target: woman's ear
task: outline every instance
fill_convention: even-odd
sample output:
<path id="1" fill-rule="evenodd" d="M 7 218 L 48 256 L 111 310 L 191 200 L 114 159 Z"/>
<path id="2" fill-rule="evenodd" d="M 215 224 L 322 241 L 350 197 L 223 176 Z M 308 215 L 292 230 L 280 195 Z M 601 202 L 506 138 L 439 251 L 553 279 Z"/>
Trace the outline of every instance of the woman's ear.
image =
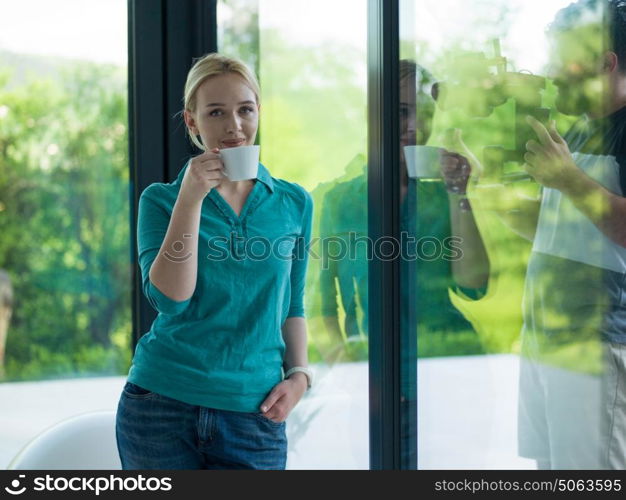
<path id="1" fill-rule="evenodd" d="M 184 115 L 183 113 L 185 123 L 192 135 L 196 136 L 200 134 L 199 133 L 192 113 L 187 110 L 184 110 Z"/>
<path id="2" fill-rule="evenodd" d="M 603 69 L 609 73 L 611 73 L 617 68 L 618 64 L 618 55 L 614 52 L 610 51 L 604 54 L 604 65 Z"/>

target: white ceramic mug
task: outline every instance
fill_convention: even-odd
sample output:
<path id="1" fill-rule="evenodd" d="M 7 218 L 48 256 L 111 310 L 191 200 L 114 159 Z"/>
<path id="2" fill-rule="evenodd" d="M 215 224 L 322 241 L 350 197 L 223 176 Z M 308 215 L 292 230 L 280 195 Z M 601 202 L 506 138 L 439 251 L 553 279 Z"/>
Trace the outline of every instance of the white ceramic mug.
<path id="1" fill-rule="evenodd" d="M 230 148 L 221 149 L 219 153 L 224 165 L 225 175 L 232 181 L 237 181 L 253 179 L 257 178 L 260 149 L 259 145 L 246 145 Z"/>
<path id="2" fill-rule="evenodd" d="M 429 180 L 441 179 L 441 161 L 442 149 L 437 147 L 420 145 L 404 146 L 404 154 L 409 178 L 418 178 L 422 180 Z"/>

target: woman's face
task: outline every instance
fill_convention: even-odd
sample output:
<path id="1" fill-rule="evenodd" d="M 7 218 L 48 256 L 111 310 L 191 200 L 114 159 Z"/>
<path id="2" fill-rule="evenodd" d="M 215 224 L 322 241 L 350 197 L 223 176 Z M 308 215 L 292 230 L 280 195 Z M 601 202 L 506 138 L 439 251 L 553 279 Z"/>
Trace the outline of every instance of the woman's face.
<path id="1" fill-rule="evenodd" d="M 426 94 L 423 88 L 416 88 L 416 77 L 403 77 L 400 82 L 400 133 L 401 147 L 409 145 L 424 145 L 428 140 L 431 133 L 432 117 L 434 113 L 434 101 L 431 96 Z"/>
<path id="2" fill-rule="evenodd" d="M 422 88 L 416 89 L 416 78 L 412 76 L 401 78 L 400 85 L 400 161 L 403 166 L 405 164 L 404 147 L 411 145 L 425 145 L 431 134 L 432 117 L 434 113 L 434 101 L 430 95 L 425 94 Z"/>
<path id="3" fill-rule="evenodd" d="M 254 93 L 242 77 L 234 73 L 228 73 L 217 76 L 210 77 L 201 84 L 196 91 L 196 110 L 192 113 L 185 111 L 185 121 L 191 133 L 195 135 L 200 135 L 202 142 L 209 151 L 215 148 L 221 149 L 238 146 L 254 144 L 258 127 L 259 107 Z"/>

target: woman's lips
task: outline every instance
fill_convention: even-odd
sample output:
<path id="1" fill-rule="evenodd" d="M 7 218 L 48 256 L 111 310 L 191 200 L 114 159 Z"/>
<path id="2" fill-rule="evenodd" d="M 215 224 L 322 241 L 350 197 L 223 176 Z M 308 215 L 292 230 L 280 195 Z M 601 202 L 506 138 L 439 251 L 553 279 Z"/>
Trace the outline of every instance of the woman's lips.
<path id="1" fill-rule="evenodd" d="M 223 146 L 228 147 L 235 147 L 240 146 L 245 144 L 246 140 L 244 139 L 238 139 L 234 140 L 225 140 L 221 141 Z"/>

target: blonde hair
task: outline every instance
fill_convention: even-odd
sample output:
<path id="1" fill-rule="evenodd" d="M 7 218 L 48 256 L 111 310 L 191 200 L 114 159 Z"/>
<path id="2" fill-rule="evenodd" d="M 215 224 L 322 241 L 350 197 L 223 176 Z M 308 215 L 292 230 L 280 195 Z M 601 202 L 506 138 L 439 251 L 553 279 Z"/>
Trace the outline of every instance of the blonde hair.
<path id="1" fill-rule="evenodd" d="M 195 61 L 187 76 L 184 91 L 184 110 L 194 114 L 196 110 L 196 92 L 200 85 L 207 79 L 216 76 L 231 73 L 241 76 L 249 87 L 254 92 L 257 104 L 260 104 L 260 88 L 256 76 L 242 61 L 216 53 L 210 53 Z M 207 150 L 198 137 L 194 136 L 187 126 L 187 131 L 192 142 L 203 151 Z"/>

